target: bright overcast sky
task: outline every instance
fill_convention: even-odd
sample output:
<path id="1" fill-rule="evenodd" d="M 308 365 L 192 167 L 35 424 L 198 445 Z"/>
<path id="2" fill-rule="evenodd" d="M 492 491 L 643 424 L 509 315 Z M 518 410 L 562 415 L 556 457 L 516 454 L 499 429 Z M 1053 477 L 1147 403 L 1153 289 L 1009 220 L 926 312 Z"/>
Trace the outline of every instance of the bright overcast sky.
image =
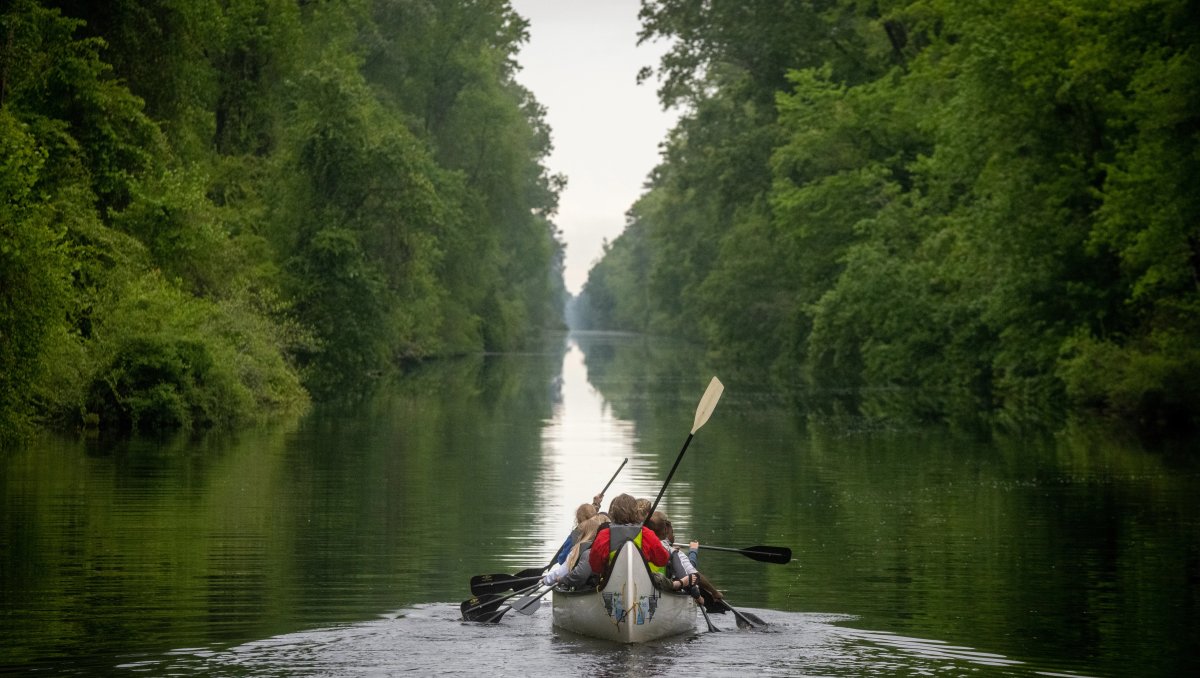
<path id="1" fill-rule="evenodd" d="M 642 66 L 658 66 L 658 56 L 666 49 L 662 42 L 637 46 L 639 0 L 510 0 L 515 11 L 530 22 L 530 38 L 517 57 L 522 68 L 517 77 L 546 109 L 555 149 L 547 162 L 551 172 L 567 175 L 568 185 L 561 195 L 556 220 L 566 244 L 565 280 L 569 292 L 578 294 L 593 263 L 601 257 L 603 240 L 613 241 L 624 229 L 626 211 L 641 194 L 646 177 L 658 162 L 658 147 L 677 116 L 662 111 L 657 101 L 655 79 L 638 86 L 635 75 Z"/>

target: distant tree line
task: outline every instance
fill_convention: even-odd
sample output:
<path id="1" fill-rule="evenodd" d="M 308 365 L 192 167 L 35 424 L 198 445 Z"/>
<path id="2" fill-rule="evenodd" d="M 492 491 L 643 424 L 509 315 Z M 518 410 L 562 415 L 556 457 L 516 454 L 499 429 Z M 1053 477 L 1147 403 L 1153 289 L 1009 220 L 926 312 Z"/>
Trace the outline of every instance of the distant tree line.
<path id="1" fill-rule="evenodd" d="M 626 228 L 592 270 L 577 306 L 590 326 L 695 337 L 721 361 L 769 366 L 779 377 L 815 390 L 899 390 L 914 415 L 937 419 L 956 407 L 1040 411 L 1056 405 L 1092 407 L 1148 424 L 1197 424 L 1200 405 L 1200 5 L 1189 0 L 1091 2 L 1084 0 L 740 0 L 643 0 L 643 38 L 674 41 L 657 69 L 660 101 L 684 111 L 642 198 L 630 209 Z"/>
<path id="2" fill-rule="evenodd" d="M 6 0 L 0 7 L 0 439 L 11 441 L 38 426 L 86 424 L 118 429 L 199 428 L 267 419 L 357 387 L 366 376 L 412 359 L 517 347 L 547 327 L 561 327 L 563 246 L 552 221 L 562 180 L 542 165 L 552 146 L 542 107 L 514 79 L 517 52 L 528 26 L 503 0 L 346 0 L 338 3 L 288 0 Z"/>

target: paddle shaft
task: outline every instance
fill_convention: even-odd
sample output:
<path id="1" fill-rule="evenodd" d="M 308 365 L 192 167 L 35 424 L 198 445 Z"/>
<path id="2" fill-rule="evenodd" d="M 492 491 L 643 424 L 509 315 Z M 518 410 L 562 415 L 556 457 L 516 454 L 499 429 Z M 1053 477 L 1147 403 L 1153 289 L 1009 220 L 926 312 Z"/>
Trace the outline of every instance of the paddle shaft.
<path id="1" fill-rule="evenodd" d="M 696 410 L 693 426 L 666 479 L 644 520 L 642 525 L 644 528 L 655 511 L 671 479 L 696 432 L 705 424 L 712 413 L 724 390 L 723 384 L 714 376 L 710 382 Z"/>
<path id="2" fill-rule="evenodd" d="M 628 461 L 628 458 L 624 458 L 622 463 L 604 487 L 600 494 L 601 495 L 605 494 L 605 493 L 614 481 L 617 476 L 624 467 Z M 547 565 L 543 567 L 541 571 L 543 572 L 553 566 L 557 560 L 559 555 L 559 551 L 556 551 Z"/>
<path id="3" fill-rule="evenodd" d="M 643 523 L 644 528 L 654 513 L 661 499 L 689 445 L 694 436 L 694 432 L 689 434 L 684 444 L 668 474 L 664 483 L 650 509 Z"/>
<path id="4" fill-rule="evenodd" d="M 473 595 L 493 594 L 516 589 L 518 585 L 526 585 L 541 579 L 541 572 L 522 577 L 505 574 L 479 575 L 471 580 L 471 591 Z"/>
<path id="5" fill-rule="evenodd" d="M 497 581 L 482 582 L 480 577 L 472 578 L 472 591 L 477 597 L 466 601 L 460 606 L 463 618 L 476 621 L 498 622 L 503 615 L 515 606 L 476 615 L 472 614 L 477 610 L 494 606 L 498 607 L 500 603 L 522 593 L 528 593 L 540 585 L 541 574 L 554 565 L 558 557 L 557 550 L 546 566 L 536 570 L 531 568 L 522 571 L 515 576 L 503 575 L 492 575 Z M 505 590 L 509 587 L 529 580 L 537 580 L 533 585 L 496 599 L 480 600 L 480 596 L 490 596 L 495 595 L 490 593 L 476 593 L 476 586 L 483 588 Z M 628 462 L 626 457 L 603 489 L 601 495 L 605 493 Z M 547 589 L 543 593 L 528 601 L 523 599 L 516 602 L 521 605 L 519 611 L 524 612 L 529 605 L 551 590 Z M 477 601 L 475 605 L 470 604 L 472 600 Z"/>
<path id="6" fill-rule="evenodd" d="M 624 458 L 622 463 L 607 483 L 602 490 L 600 494 L 601 496 L 605 494 L 617 476 L 627 463 L 629 458 Z"/>
<path id="7" fill-rule="evenodd" d="M 511 604 L 511 607 L 523 614 L 532 614 L 533 610 L 527 610 L 530 605 L 552 591 L 554 587 L 549 587 L 531 598 L 528 597 L 518 600 Z"/>
<path id="8" fill-rule="evenodd" d="M 740 612 L 731 606 L 726 600 L 722 599 L 721 602 L 727 610 L 733 613 L 737 622 L 738 628 L 749 629 L 759 629 L 766 628 L 767 623 L 756 616 L 748 613 Z"/>
<path id="9" fill-rule="evenodd" d="M 696 599 L 700 599 L 700 601 L 697 605 L 702 613 L 709 631 L 712 632 L 718 632 L 721 630 L 712 623 L 703 601 L 700 587 L 697 585 L 692 585 L 687 591 L 687 593 Z"/>
<path id="10" fill-rule="evenodd" d="M 474 605 L 465 605 L 475 598 L 466 601 L 462 607 L 462 612 L 465 619 L 467 614 L 492 605 L 498 606 L 502 602 L 518 595 L 527 593 L 541 585 L 536 583 L 531 586 L 497 598 L 493 600 L 482 601 Z"/>
<path id="11" fill-rule="evenodd" d="M 758 545 L 741 549 L 700 544 L 698 548 L 737 553 L 758 561 L 779 564 L 787 564 L 791 559 L 791 550 L 785 547 L 764 546 Z M 678 548 L 683 548 L 684 544 L 673 543 L 672 545 Z"/>

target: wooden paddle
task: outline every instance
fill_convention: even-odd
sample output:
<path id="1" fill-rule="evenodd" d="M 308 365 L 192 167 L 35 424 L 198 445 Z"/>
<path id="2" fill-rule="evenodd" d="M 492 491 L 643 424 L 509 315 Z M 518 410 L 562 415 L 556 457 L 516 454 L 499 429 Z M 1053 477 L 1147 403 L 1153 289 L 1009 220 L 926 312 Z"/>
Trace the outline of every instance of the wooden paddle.
<path id="1" fill-rule="evenodd" d="M 791 561 L 792 553 L 790 548 L 773 546 L 761 545 L 752 546 L 740 549 L 699 544 L 699 548 L 728 552 L 738 553 L 754 560 L 774 564 L 786 564 Z M 687 548 L 687 544 L 673 543 L 672 545 L 678 548 Z"/>
<path id="2" fill-rule="evenodd" d="M 714 376 L 711 381 L 696 410 L 693 426 L 664 483 L 643 522 L 643 528 L 654 513 L 671 479 L 696 432 L 707 422 L 716 406 L 724 390 L 723 384 Z"/>

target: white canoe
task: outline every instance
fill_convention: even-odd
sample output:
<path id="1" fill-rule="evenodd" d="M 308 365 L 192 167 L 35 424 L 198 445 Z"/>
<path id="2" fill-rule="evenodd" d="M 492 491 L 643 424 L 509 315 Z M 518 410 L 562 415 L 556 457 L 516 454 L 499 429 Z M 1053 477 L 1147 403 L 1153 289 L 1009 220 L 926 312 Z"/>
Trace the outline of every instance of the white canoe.
<path id="1" fill-rule="evenodd" d="M 575 592 L 553 591 L 553 624 L 562 629 L 584 635 L 624 643 L 638 643 L 695 631 L 696 605 L 691 597 L 681 593 L 661 591 L 654 586 L 640 551 L 629 541 L 618 555 L 611 575 L 603 590 L 598 592 L 592 589 Z"/>

